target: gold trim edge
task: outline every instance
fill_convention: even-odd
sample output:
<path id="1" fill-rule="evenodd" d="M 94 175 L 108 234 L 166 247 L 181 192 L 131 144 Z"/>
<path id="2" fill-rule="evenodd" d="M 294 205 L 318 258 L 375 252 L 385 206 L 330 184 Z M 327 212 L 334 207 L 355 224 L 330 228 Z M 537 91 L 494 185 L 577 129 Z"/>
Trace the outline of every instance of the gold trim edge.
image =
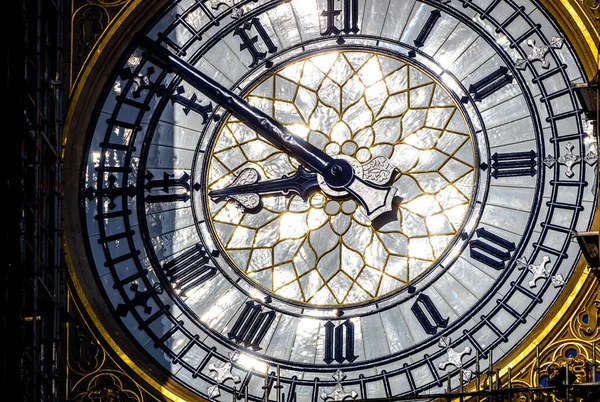
<path id="1" fill-rule="evenodd" d="M 93 323 L 95 328 L 106 343 L 129 368 L 149 385 L 153 387 L 175 402 L 187 402 L 187 400 L 182 398 L 163 386 L 150 376 L 143 371 L 121 348 L 114 340 L 102 324 L 100 320 L 91 306 L 76 276 L 75 269 L 68 247 L 67 240 L 63 237 L 64 258 L 70 278 L 72 279 L 72 285 L 75 292 L 82 307 Z"/>

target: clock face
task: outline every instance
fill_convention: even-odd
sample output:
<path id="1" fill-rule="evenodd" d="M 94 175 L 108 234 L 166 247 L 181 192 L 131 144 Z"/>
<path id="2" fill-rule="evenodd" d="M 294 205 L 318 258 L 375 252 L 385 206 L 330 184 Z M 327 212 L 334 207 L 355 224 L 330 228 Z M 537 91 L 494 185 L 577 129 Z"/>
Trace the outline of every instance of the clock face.
<path id="1" fill-rule="evenodd" d="M 572 86 L 586 81 L 571 46 L 537 2 L 407 1 L 374 0 L 212 1 L 171 1 L 140 38 L 134 40 L 112 76 L 91 125 L 81 171 L 81 220 L 91 268 L 114 316 L 131 339 L 155 364 L 198 396 L 230 401 L 234 389 L 257 401 L 282 391 L 287 401 L 370 398 L 439 391 L 470 378 L 479 355 L 481 369 L 512 352 L 555 302 L 572 274 L 580 253 L 570 234 L 589 229 L 597 201 L 595 166 L 598 152 Z M 311 161 L 318 158 L 351 168 L 354 186 L 333 184 L 327 172 Z M 373 215 L 370 202 L 383 192 L 387 212 Z M 228 97 L 214 87 L 199 85 L 198 74 L 233 93 Z M 231 108 L 232 98 L 253 111 L 244 117 Z M 272 122 L 288 136 L 279 142 L 265 122 Z M 290 144 L 308 144 L 309 157 Z"/>

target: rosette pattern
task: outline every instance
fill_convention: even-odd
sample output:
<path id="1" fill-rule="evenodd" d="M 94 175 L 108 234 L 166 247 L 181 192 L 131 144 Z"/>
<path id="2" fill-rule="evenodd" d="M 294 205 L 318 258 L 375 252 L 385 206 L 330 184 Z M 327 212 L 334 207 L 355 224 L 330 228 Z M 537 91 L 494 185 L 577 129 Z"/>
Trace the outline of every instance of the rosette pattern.
<path id="1" fill-rule="evenodd" d="M 223 248 L 243 274 L 270 292 L 288 299 L 314 305 L 343 305 L 367 301 L 387 294 L 406 285 L 428 269 L 448 247 L 457 234 L 469 207 L 473 191 L 475 161 L 471 136 L 457 105 L 443 88 L 421 69 L 402 60 L 385 55 L 361 51 L 347 51 L 323 54 L 297 61 L 278 71 L 255 87 L 246 97 L 248 101 L 331 155 L 345 155 L 363 164 L 380 155 L 387 157 L 399 172 L 392 183 L 398 190 L 394 213 L 379 222 L 372 223 L 366 218 L 363 208 L 350 198 L 333 198 L 319 191 L 304 199 L 296 195 L 275 194 L 261 197 L 261 206 L 250 212 L 239 207 L 234 200 L 208 200 L 208 209 L 213 228 Z M 223 188 L 233 182 L 242 170 L 252 168 L 259 172 L 263 181 L 294 174 L 299 163 L 231 116 L 216 138 L 212 149 L 206 186 L 208 190 Z M 369 174 L 378 175 L 376 164 Z"/>

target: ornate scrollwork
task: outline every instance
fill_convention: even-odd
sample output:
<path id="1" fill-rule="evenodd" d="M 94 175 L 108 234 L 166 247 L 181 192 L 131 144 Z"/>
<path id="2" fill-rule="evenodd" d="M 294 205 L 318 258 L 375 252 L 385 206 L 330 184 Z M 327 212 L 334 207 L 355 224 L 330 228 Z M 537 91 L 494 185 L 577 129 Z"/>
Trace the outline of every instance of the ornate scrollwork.
<path id="1" fill-rule="evenodd" d="M 572 324 L 572 328 L 573 332 L 579 335 L 583 339 L 597 339 L 600 335 L 600 327 L 599 323 L 600 315 L 600 292 L 598 292 L 595 298 L 588 303 L 583 305 Z"/>
<path id="2" fill-rule="evenodd" d="M 600 21 L 600 3 L 596 0 L 579 0 L 582 5 L 586 11 L 589 11 L 592 15 L 592 16 L 596 21 Z"/>
<path id="3" fill-rule="evenodd" d="M 133 0 L 80 0 L 74 1 L 71 12 L 71 29 L 72 45 L 71 54 L 72 76 L 70 77 L 71 89 L 85 61 L 109 26 L 122 9 L 126 7 Z"/>
<path id="4" fill-rule="evenodd" d="M 564 312 L 558 323 L 550 333 L 546 335 L 537 347 L 538 361 L 536 357 L 536 351 L 532 350 L 527 358 L 523 359 L 521 364 L 512 368 L 511 386 L 516 389 L 538 387 L 536 392 L 524 392 L 520 397 L 522 401 L 535 400 L 534 394 L 545 395 L 545 397 L 561 400 L 561 394 L 555 394 L 550 391 L 544 391 L 545 386 L 561 384 L 568 375 L 570 384 L 577 384 L 588 383 L 592 381 L 591 372 L 594 354 L 592 350 L 592 345 L 600 343 L 600 284 L 590 272 L 579 292 L 578 300 L 568 311 Z M 575 400 L 581 402 L 586 399 L 576 398 Z M 566 373 L 567 362 L 569 375 Z M 599 345 L 596 345 L 597 355 Z M 513 397 L 517 396 L 516 392 Z"/>
<path id="5" fill-rule="evenodd" d="M 69 387 L 68 391 L 69 396 L 68 400 L 76 402 L 140 402 L 144 400 L 151 401 L 158 400 L 120 367 L 111 356 L 111 352 L 104 347 L 95 336 L 89 325 L 89 317 L 83 315 L 73 300 L 70 304 L 69 314 L 74 320 L 68 324 L 67 331 L 69 340 L 68 367 Z"/>
<path id="6" fill-rule="evenodd" d="M 104 351 L 100 346 L 95 338 L 85 331 L 86 330 L 82 327 L 78 325 L 74 327 L 69 359 L 69 365 L 72 370 L 79 374 L 87 374 L 95 371 L 101 367 L 106 356 Z"/>
<path id="7" fill-rule="evenodd" d="M 565 342 L 560 347 L 555 349 L 549 359 L 542 366 L 543 372 L 547 373 L 550 382 L 558 375 L 564 374 L 564 369 L 568 363 L 569 378 L 569 383 L 574 383 L 578 384 L 590 381 L 589 375 L 591 364 L 591 360 L 589 355 L 589 348 L 582 344 L 569 342 Z"/>
<path id="8" fill-rule="evenodd" d="M 72 400 L 75 402 L 94 401 L 103 402 L 141 402 L 143 398 L 141 391 L 130 379 L 124 378 L 122 373 L 107 371 L 109 372 L 101 372 L 85 378 L 73 389 L 80 392 L 74 392 Z"/>

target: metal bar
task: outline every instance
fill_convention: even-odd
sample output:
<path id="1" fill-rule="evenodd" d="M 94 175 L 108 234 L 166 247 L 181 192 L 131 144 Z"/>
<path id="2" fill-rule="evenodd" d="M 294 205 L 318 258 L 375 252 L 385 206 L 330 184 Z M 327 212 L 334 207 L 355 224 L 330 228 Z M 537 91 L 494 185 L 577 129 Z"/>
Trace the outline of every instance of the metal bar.
<path id="1" fill-rule="evenodd" d="M 60 371 L 61 331 L 61 322 L 60 298 L 63 293 L 64 283 L 62 271 L 62 189 L 62 151 L 64 122 L 62 113 L 63 107 L 63 76 L 61 68 L 63 56 L 64 32 L 64 0 L 56 0 L 56 7 L 57 14 L 56 41 L 57 50 L 55 56 L 55 65 L 58 81 L 55 85 L 55 102 L 56 140 L 56 146 L 54 188 L 54 226 L 53 230 L 54 246 L 54 297 L 56 302 L 54 309 L 54 330 L 53 353 L 53 385 L 55 402 L 63 398 L 59 391 L 61 382 Z"/>
<path id="2" fill-rule="evenodd" d="M 569 393 L 569 365 L 568 360 L 565 364 L 565 401 L 569 401 L 570 400 Z"/>
<path id="3" fill-rule="evenodd" d="M 41 132 L 41 137 L 44 141 L 46 144 L 46 145 L 51 152 L 53 156 L 57 158 L 59 157 L 58 152 L 55 148 L 54 146 L 47 137 L 44 131 Z"/>
<path id="4" fill-rule="evenodd" d="M 541 387 L 540 380 L 540 373 L 539 368 L 540 370 L 539 359 L 539 345 L 536 345 L 535 353 L 536 357 L 535 364 L 535 386 L 539 387 L 540 385 Z"/>
<path id="5" fill-rule="evenodd" d="M 184 77 L 189 83 L 216 103 L 221 105 L 230 111 L 233 116 L 245 122 L 248 127 L 259 132 L 264 139 L 293 153 L 296 157 L 316 171 L 323 174 L 334 166 L 337 162 L 331 157 L 306 140 L 297 137 L 284 126 L 256 107 L 248 104 L 237 95 L 200 71 L 196 70 L 185 61 L 176 56 L 164 47 L 149 39 L 142 37 L 143 44 L 150 52 L 151 59 L 165 64 Z"/>
<path id="6" fill-rule="evenodd" d="M 496 380 L 496 389 L 499 390 L 502 388 L 501 378 L 500 374 L 500 370 L 499 368 L 495 374 Z"/>
<path id="7" fill-rule="evenodd" d="M 460 398 L 460 402 L 463 402 L 464 400 L 463 394 L 464 390 L 464 388 L 462 370 L 459 370 L 459 386 Z"/>
<path id="8" fill-rule="evenodd" d="M 593 341 L 592 344 L 592 375 L 591 382 L 596 382 L 596 363 L 597 365 L 596 358 L 596 341 Z"/>
<path id="9" fill-rule="evenodd" d="M 276 387 L 275 385 L 276 391 L 276 402 L 280 402 L 281 400 L 281 394 L 280 389 L 281 391 L 280 376 L 280 368 L 279 364 L 277 364 L 276 369 Z"/>
<path id="10" fill-rule="evenodd" d="M 512 378 L 511 369 L 512 369 L 509 365 L 507 375 L 507 388 L 509 389 L 508 400 L 511 401 L 512 401 Z"/>
<path id="11" fill-rule="evenodd" d="M 34 109 L 36 109 L 34 121 L 34 148 L 33 179 L 31 184 L 33 188 L 33 197 L 32 201 L 33 209 L 33 237 L 32 241 L 33 245 L 32 262 L 33 285 L 32 294 L 32 316 L 36 317 L 38 314 L 38 291 L 39 283 L 37 279 L 40 275 L 39 266 L 39 180 L 41 142 L 40 129 L 41 123 L 41 114 L 38 109 L 42 100 L 41 87 L 41 71 L 37 71 L 35 75 L 35 100 Z M 33 400 L 43 400 L 46 398 L 40 393 L 43 388 L 40 382 L 40 373 L 37 365 L 39 361 L 40 352 L 39 325 L 35 320 L 32 324 L 32 360 L 33 364 L 32 381 Z M 35 59 L 36 66 L 42 66 L 42 61 L 41 53 L 42 49 L 42 41 L 41 37 L 42 27 L 42 0 L 37 0 Z"/>
<path id="12" fill-rule="evenodd" d="M 264 401 L 267 402 L 268 402 L 268 381 L 269 374 L 268 370 L 268 366 L 265 374 L 264 387 L 263 385 L 264 391 Z"/>
<path id="13" fill-rule="evenodd" d="M 492 391 L 493 387 L 493 351 L 490 349 L 488 357 L 489 357 L 488 376 L 488 387 L 489 391 Z"/>

